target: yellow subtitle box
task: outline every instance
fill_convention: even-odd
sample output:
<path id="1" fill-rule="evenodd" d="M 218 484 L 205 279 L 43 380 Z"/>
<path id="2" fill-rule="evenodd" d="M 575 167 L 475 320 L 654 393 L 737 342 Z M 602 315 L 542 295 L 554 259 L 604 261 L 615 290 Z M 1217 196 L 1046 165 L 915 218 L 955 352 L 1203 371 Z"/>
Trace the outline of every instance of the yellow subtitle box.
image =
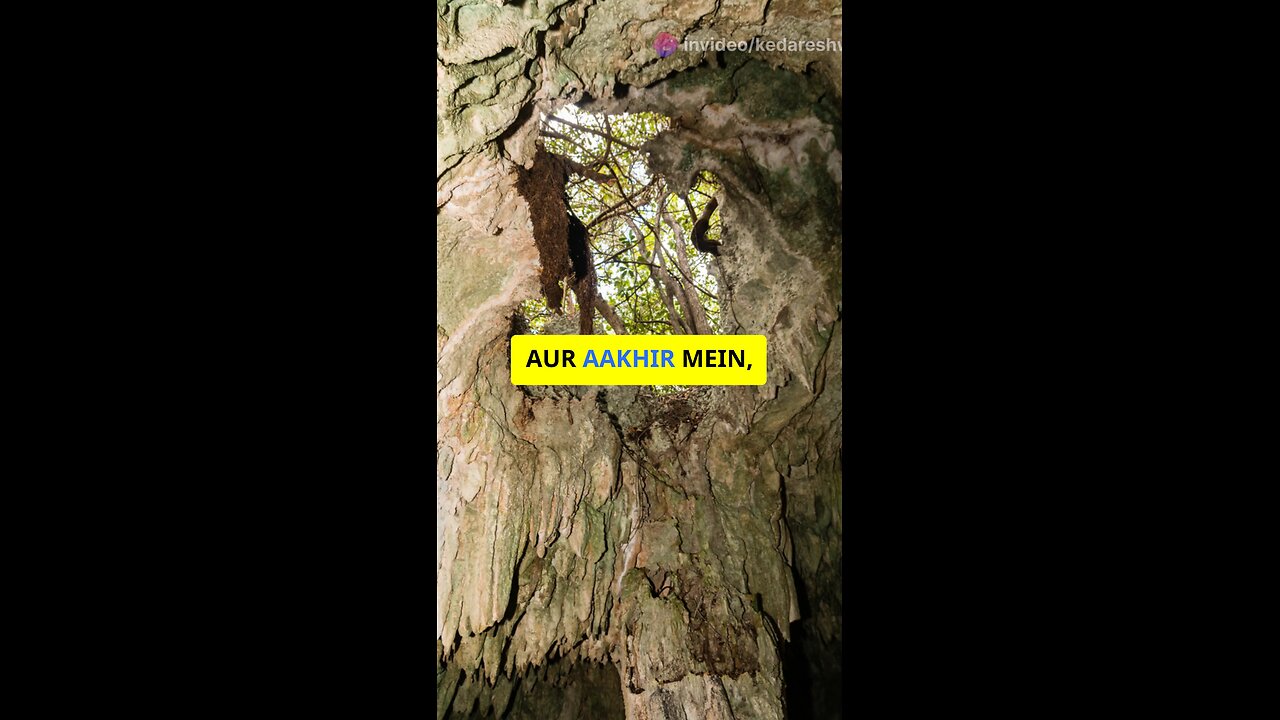
<path id="1" fill-rule="evenodd" d="M 767 375 L 767 341 L 764 335 L 516 335 L 511 338 L 511 377 L 514 385 L 764 385 Z"/>

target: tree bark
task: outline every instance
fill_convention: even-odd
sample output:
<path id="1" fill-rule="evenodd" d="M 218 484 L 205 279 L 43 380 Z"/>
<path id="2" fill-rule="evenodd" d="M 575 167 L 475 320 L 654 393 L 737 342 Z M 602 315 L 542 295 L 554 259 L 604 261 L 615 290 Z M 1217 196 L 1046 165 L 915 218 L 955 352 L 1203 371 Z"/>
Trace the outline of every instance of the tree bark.
<path id="1" fill-rule="evenodd" d="M 777 720 L 798 714 L 794 703 L 807 703 L 812 717 L 839 718 L 842 501 L 842 360 L 839 71 L 825 59 L 781 57 L 772 63 L 730 52 L 723 65 L 683 70 L 680 87 L 664 81 L 673 64 L 630 62 L 659 11 L 641 8 L 624 23 L 613 6 L 570 1 L 558 4 L 445 4 L 438 22 L 436 485 L 436 624 L 437 718 L 602 718 L 606 720 Z M 672 128 L 642 146 L 653 178 L 679 190 L 701 171 L 714 172 L 724 186 L 718 205 L 725 227 L 734 229 L 715 260 L 723 328 L 769 337 L 768 378 L 764 386 L 700 387 L 662 396 L 638 387 L 518 387 L 511 384 L 508 340 L 518 305 L 538 294 L 540 262 L 528 201 L 515 189 L 517 170 L 535 157 L 541 108 L 579 99 L 587 92 L 601 112 L 659 111 L 672 117 Z M 679 332 L 699 330 L 696 288 L 683 297 L 671 272 L 688 273 L 678 257 L 662 261 L 660 217 L 651 259 L 637 230 L 638 258 L 652 261 L 651 279 Z M 666 29 L 679 37 L 697 24 L 713 34 L 760 21 L 746 5 L 726 5 L 707 19 L 682 5 L 662 9 Z M 797 6 L 786 17 L 792 32 L 832 37 L 830 11 Z M 587 305 L 618 330 L 605 302 Z"/>

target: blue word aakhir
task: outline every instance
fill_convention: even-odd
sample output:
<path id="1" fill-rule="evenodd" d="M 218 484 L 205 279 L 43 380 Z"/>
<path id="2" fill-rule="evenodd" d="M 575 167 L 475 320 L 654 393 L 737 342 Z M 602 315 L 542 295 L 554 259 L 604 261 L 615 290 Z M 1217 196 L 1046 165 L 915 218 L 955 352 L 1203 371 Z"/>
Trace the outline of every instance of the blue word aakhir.
<path id="1" fill-rule="evenodd" d="M 618 351 L 615 357 L 610 350 L 604 350 L 602 355 L 598 359 L 594 350 L 589 349 L 582 367 L 602 367 L 606 366 L 615 367 L 674 367 L 673 360 L 674 353 L 670 350 L 651 350 L 647 351 L 635 350 L 626 350 Z"/>

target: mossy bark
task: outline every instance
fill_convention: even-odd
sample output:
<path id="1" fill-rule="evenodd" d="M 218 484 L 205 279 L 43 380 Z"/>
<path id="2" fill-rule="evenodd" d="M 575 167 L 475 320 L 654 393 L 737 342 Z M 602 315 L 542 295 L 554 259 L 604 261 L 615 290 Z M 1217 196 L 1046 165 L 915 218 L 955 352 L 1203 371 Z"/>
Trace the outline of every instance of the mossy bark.
<path id="1" fill-rule="evenodd" d="M 842 314 L 839 71 L 758 56 L 728 56 L 717 68 L 686 56 L 670 64 L 645 47 L 657 31 L 759 28 L 782 22 L 820 34 L 833 10 L 805 5 L 782 17 L 767 3 L 692 3 L 670 14 L 644 4 L 571 2 L 440 3 L 437 186 L 437 717 L 784 718 L 803 703 L 818 717 L 838 717 L 838 699 L 815 689 L 838 664 L 840 624 Z M 763 334 L 769 338 L 769 379 L 762 387 L 697 388 L 675 396 L 657 396 L 637 388 L 517 388 L 510 383 L 508 341 L 517 304 L 542 292 L 541 268 L 530 203 L 517 189 L 522 168 L 532 167 L 538 111 L 588 93 L 597 99 L 585 111 L 657 110 L 679 121 L 647 146 L 652 168 L 677 188 L 699 170 L 713 170 L 725 185 L 720 272 L 725 332 Z M 636 81 L 623 98 L 612 96 L 621 77 Z M 800 634 L 805 638 L 800 664 L 788 663 Z M 803 676 L 814 688 L 787 688 Z"/>

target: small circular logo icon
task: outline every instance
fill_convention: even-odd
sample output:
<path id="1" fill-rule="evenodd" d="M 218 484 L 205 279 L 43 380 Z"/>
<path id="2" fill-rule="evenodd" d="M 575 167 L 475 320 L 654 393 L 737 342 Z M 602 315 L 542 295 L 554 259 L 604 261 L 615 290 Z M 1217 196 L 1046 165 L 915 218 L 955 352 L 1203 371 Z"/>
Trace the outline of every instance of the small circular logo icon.
<path id="1" fill-rule="evenodd" d="M 678 40 L 672 35 L 665 32 L 661 32 L 656 37 L 654 41 L 654 47 L 660 58 L 665 58 L 674 53 L 678 46 Z"/>

